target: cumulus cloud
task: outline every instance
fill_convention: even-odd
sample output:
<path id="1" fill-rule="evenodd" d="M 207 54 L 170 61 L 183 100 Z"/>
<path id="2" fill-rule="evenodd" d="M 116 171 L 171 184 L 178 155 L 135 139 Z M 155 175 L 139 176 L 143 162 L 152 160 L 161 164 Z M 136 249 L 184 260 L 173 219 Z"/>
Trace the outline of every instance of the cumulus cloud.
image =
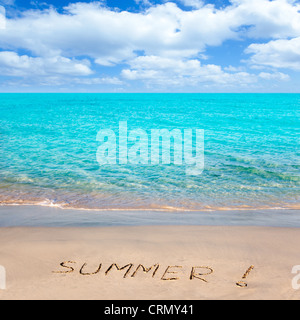
<path id="1" fill-rule="evenodd" d="M 7 20 L 6 29 L 0 31 L 0 47 L 3 51 L 0 55 L 0 69 L 2 74 L 14 76 L 30 76 L 34 74 L 49 76 L 60 74 L 87 77 L 93 73 L 96 65 L 100 67 L 111 67 L 127 64 L 128 68 L 122 68 L 122 78 L 129 80 L 139 79 L 168 82 L 171 86 L 181 82 L 193 84 L 203 82 L 223 83 L 227 81 L 231 83 L 248 83 L 261 78 L 267 79 L 266 73 L 260 77 L 252 75 L 240 67 L 222 67 L 212 63 L 204 65 L 198 60 L 204 57 L 207 49 L 212 46 L 220 46 L 228 40 L 246 41 L 261 39 L 267 43 L 255 43 L 249 46 L 246 52 L 251 55 L 249 59 L 252 64 L 277 68 L 285 67 L 299 70 L 300 4 L 295 0 L 233 0 L 225 7 L 217 8 L 200 0 L 177 0 L 193 10 L 181 9 L 173 1 L 153 6 L 149 0 L 135 0 L 144 5 L 140 12 L 119 11 L 109 8 L 101 2 L 83 3 L 73 3 L 66 7 L 63 12 L 58 12 L 54 9 L 30 10 L 23 12 Z M 277 73 L 277 79 L 286 80 Z M 26 55 L 19 54 L 26 51 Z"/>
<path id="2" fill-rule="evenodd" d="M 100 78 L 76 78 L 72 81 L 78 84 L 91 85 L 100 85 L 98 84 L 105 85 L 122 85 L 124 84 L 119 78 L 115 77 L 104 77 Z"/>
<path id="3" fill-rule="evenodd" d="M 142 5 L 145 6 L 150 6 L 153 4 L 148 0 L 134 0 L 136 4 Z"/>
<path id="4" fill-rule="evenodd" d="M 0 5 L 13 5 L 15 1 L 13 0 L 0 0 Z"/>
<path id="5" fill-rule="evenodd" d="M 212 5 L 201 6 L 198 10 L 188 11 L 181 10 L 175 3 L 170 2 L 160 5 L 152 6 L 144 11 L 137 13 L 125 11 L 118 12 L 103 6 L 101 3 L 75 3 L 66 7 L 64 13 L 58 13 L 54 9 L 30 11 L 26 12 L 19 18 L 9 19 L 6 30 L 0 33 L 0 47 L 10 49 L 17 45 L 38 55 L 51 55 L 75 56 L 86 55 L 105 64 L 117 63 L 127 59 L 131 59 L 135 51 L 142 50 L 148 55 L 157 55 L 185 57 L 191 56 L 204 51 L 206 47 L 220 45 L 228 39 L 236 39 L 243 35 L 254 37 L 292 37 L 300 34 L 300 21 L 299 6 L 290 1 L 284 0 L 233 0 L 231 5 L 224 9 L 215 9 Z"/>
<path id="6" fill-rule="evenodd" d="M 30 57 L 26 55 L 19 56 L 18 54 L 14 52 L 5 51 L 0 53 L 0 66 L 1 74 L 11 76 L 23 76 L 42 75 L 57 74 L 79 76 L 84 76 L 91 75 L 92 71 L 89 66 L 90 64 L 88 60 L 84 60 L 78 61 L 75 59 L 71 59 L 58 56 L 42 58 L 38 57 Z"/>
<path id="7" fill-rule="evenodd" d="M 265 72 L 261 72 L 259 75 L 260 78 L 267 80 L 275 80 L 286 81 L 290 79 L 290 77 L 286 74 L 279 72 L 271 73 Z"/>
<path id="8" fill-rule="evenodd" d="M 233 7 L 229 12 L 232 16 L 232 19 L 237 23 L 239 30 L 251 38 L 271 38 L 294 37 L 300 35 L 300 5 L 298 1 L 294 0 L 275 0 L 271 1 L 267 0 L 231 0 Z"/>
<path id="9" fill-rule="evenodd" d="M 190 7 L 195 9 L 199 9 L 204 6 L 204 2 L 201 0 L 179 0 L 179 2 L 180 2 L 185 6 Z"/>
<path id="10" fill-rule="evenodd" d="M 287 40 L 286 39 L 271 41 L 265 44 L 252 44 L 247 48 L 246 53 L 253 54 L 251 58 L 251 63 L 257 65 L 261 65 L 268 66 L 276 68 L 285 68 L 297 70 L 300 70 L 300 37 L 298 37 L 293 39 Z"/>
<path id="11" fill-rule="evenodd" d="M 229 86 L 240 84 L 249 84 L 254 83 L 258 80 L 255 75 L 245 72 L 229 73 L 225 72 L 221 67 L 213 64 L 202 65 L 199 60 L 182 60 L 153 56 L 143 56 L 135 59 L 130 62 L 130 69 L 125 69 L 122 71 L 122 75 L 125 79 L 132 80 L 141 80 L 146 82 L 147 84 L 163 86 L 168 86 L 168 85 L 180 87 L 189 86 L 196 86 L 202 83 L 211 83 Z"/>

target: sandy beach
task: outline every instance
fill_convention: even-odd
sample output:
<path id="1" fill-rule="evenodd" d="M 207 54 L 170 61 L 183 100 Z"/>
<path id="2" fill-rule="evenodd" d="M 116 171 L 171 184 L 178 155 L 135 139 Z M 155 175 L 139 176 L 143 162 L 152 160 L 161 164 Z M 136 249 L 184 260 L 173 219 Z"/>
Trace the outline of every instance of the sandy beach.
<path id="1" fill-rule="evenodd" d="M 0 300 L 94 300 L 111 307 L 104 315 L 138 315 L 125 304 L 138 305 L 150 302 L 171 304 L 183 301 L 196 311 L 176 313 L 167 310 L 167 315 L 202 316 L 204 310 L 196 305 L 201 300 L 300 300 L 300 163 L 299 140 L 300 116 L 300 0 L 146 0 L 104 1 L 58 0 L 52 1 L 0 0 Z M 114 313 L 113 304 L 124 305 L 125 313 Z"/>
<path id="2" fill-rule="evenodd" d="M 140 227 L 68 228 L 0 228 L 0 264 L 6 269 L 6 290 L 0 290 L 0 299 L 97 299 L 162 300 L 189 299 L 193 300 L 206 299 L 300 299 L 300 290 L 292 289 L 292 268 L 300 263 L 300 254 L 298 246 L 300 242 L 300 229 L 292 228 L 197 226 L 154 226 Z"/>

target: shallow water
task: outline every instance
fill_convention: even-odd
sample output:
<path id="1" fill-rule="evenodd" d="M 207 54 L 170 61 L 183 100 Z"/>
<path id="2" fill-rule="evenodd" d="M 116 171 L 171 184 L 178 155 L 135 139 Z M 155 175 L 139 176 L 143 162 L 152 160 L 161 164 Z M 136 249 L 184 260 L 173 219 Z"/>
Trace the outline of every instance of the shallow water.
<path id="1" fill-rule="evenodd" d="M 299 209 L 299 165 L 300 94 L 0 94 L 0 204 L 36 204 L 66 208 L 111 210 L 178 211 L 232 210 Z M 99 145 L 96 137 L 99 129 L 111 129 L 118 134 L 119 121 L 127 121 L 129 130 L 140 128 L 148 132 L 152 129 L 205 129 L 205 171 L 199 176 L 186 176 L 185 166 L 173 165 L 108 165 L 100 167 L 95 156 Z"/>

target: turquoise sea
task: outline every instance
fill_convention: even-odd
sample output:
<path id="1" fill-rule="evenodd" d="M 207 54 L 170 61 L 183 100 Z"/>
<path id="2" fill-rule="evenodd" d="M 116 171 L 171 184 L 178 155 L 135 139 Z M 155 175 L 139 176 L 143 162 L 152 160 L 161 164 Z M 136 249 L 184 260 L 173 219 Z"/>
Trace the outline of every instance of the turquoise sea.
<path id="1" fill-rule="evenodd" d="M 135 210 L 186 211 L 282 209 L 299 209 L 300 199 L 300 151 L 299 147 L 300 127 L 300 94 L 0 94 L 0 205 L 32 205 L 55 206 L 66 209 Z M 100 167 L 95 156 L 100 143 L 95 139 L 99 130 L 108 128 L 117 131 L 120 121 L 127 121 L 129 130 L 140 128 L 144 130 L 157 129 L 181 129 L 196 128 L 205 130 L 205 169 L 200 176 L 186 176 L 184 166 L 171 165 L 108 165 Z"/>

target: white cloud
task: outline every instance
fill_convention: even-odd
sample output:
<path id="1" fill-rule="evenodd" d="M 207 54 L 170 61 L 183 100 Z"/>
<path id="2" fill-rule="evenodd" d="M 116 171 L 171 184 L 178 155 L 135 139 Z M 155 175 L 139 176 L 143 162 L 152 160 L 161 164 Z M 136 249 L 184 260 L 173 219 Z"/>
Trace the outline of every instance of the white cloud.
<path id="1" fill-rule="evenodd" d="M 199 9 L 203 7 L 204 6 L 204 2 L 201 0 L 179 0 L 182 4 L 188 7 L 194 8 L 195 9 Z"/>
<path id="2" fill-rule="evenodd" d="M 91 75 L 92 72 L 89 66 L 90 65 L 89 61 L 85 60 L 78 61 L 75 59 L 71 59 L 58 56 L 54 57 L 44 58 L 38 57 L 36 58 L 25 55 L 20 56 L 14 52 L 5 51 L 0 53 L 0 69 L 2 75 L 15 76 L 22 76 L 45 75 L 56 74 L 78 76 L 84 76 Z"/>
<path id="3" fill-rule="evenodd" d="M 243 66 L 236 67 L 229 65 L 231 66 L 225 67 L 224 66 L 224 70 L 230 72 L 243 72 L 245 71 L 245 67 Z"/>
<path id="4" fill-rule="evenodd" d="M 182 10 L 173 1 L 158 5 L 151 5 L 151 1 L 135 0 L 145 4 L 146 9 L 139 12 L 119 11 L 108 8 L 100 2 L 71 4 L 61 13 L 51 9 L 28 11 L 7 20 L 6 30 L 0 30 L 0 47 L 3 51 L 0 55 L 0 70 L 4 75 L 27 76 L 37 75 L 46 77 L 56 75 L 89 76 L 93 73 L 91 61 L 103 67 L 112 67 L 119 64 L 128 64 L 129 68 L 123 70 L 122 75 L 126 80 L 142 79 L 149 82 L 176 85 L 184 83 L 190 85 L 206 82 L 223 84 L 228 83 L 244 84 L 253 83 L 259 79 L 275 78 L 286 80 L 280 73 L 262 73 L 259 77 L 246 71 L 238 66 L 223 68 L 212 63 L 204 65 L 197 59 L 204 59 L 207 46 L 221 46 L 226 40 L 259 39 L 270 42 L 263 44 L 251 44 L 247 50 L 252 65 L 279 68 L 283 67 L 300 70 L 300 44 L 300 6 L 298 1 L 290 0 L 231 0 L 231 4 L 224 8 L 217 8 L 212 5 L 204 5 L 202 0 L 177 0 L 194 10 Z M 118 84 L 118 78 L 108 77 L 113 82 Z M 101 81 L 104 77 L 95 76 L 94 81 Z M 26 55 L 19 55 L 14 52 L 26 52 Z"/>
<path id="5" fill-rule="evenodd" d="M 122 71 L 122 75 L 125 79 L 132 80 L 142 80 L 149 85 L 169 86 L 168 85 L 181 87 L 188 86 L 196 86 L 202 83 L 211 83 L 228 86 L 240 84 L 243 85 L 257 82 L 257 77 L 254 75 L 246 72 L 228 73 L 223 70 L 220 66 L 214 65 L 202 65 L 199 60 L 182 60 L 153 56 L 143 56 L 135 59 L 130 62 L 130 69 L 125 69 Z"/>
<path id="6" fill-rule="evenodd" d="M 300 70 L 300 37 L 288 40 L 275 40 L 265 44 L 252 44 L 247 48 L 246 53 L 253 54 L 250 60 L 252 64 L 257 65 L 261 65 L 268 66 L 276 68 L 285 68 L 297 70 Z"/>
<path id="7" fill-rule="evenodd" d="M 261 72 L 259 75 L 260 78 L 267 80 L 271 80 L 288 81 L 290 79 L 289 75 L 279 72 L 271 73 L 265 72 Z"/>
<path id="8" fill-rule="evenodd" d="M 105 77 L 101 78 L 75 78 L 73 82 L 78 83 L 76 84 L 93 85 L 120 85 L 124 84 L 119 78 L 115 77 Z"/>
<path id="9" fill-rule="evenodd" d="M 0 2 L 0 6 L 1 4 L 4 5 L 12 5 L 16 2 L 13 0 L 1 0 Z"/>
<path id="10" fill-rule="evenodd" d="M 52 9 L 40 11 L 27 11 L 21 18 L 9 19 L 6 30 L 0 32 L 0 47 L 12 51 L 16 46 L 30 51 L 39 56 L 60 55 L 69 57 L 80 56 L 88 56 L 102 64 L 106 65 L 118 63 L 128 59 L 132 59 L 136 51 L 143 51 L 148 55 L 187 57 L 192 57 L 205 50 L 206 46 L 217 46 L 229 39 L 236 39 L 242 36 L 259 37 L 292 37 L 300 34 L 300 20 L 299 5 L 287 0 L 234 0 L 232 5 L 224 9 L 215 9 L 212 5 L 200 6 L 200 1 L 198 10 L 184 11 L 177 7 L 175 3 L 167 3 L 150 7 L 143 12 L 135 13 L 124 11 L 118 12 L 105 7 L 100 3 L 76 3 L 65 8 L 65 12 L 60 14 Z M 244 29 L 244 25 L 252 27 Z"/>
<path id="11" fill-rule="evenodd" d="M 6 27 L 6 12 L 4 7 L 0 5 L 0 29 L 5 29 Z"/>
<path id="12" fill-rule="evenodd" d="M 235 7 L 229 10 L 228 15 L 231 15 L 238 27 L 250 38 L 271 38 L 294 37 L 300 34 L 300 12 L 299 14 L 300 7 L 299 2 L 295 0 L 275 0 L 271 1 L 267 0 L 231 0 Z M 246 27 L 243 31 L 243 26 Z"/>
<path id="13" fill-rule="evenodd" d="M 145 6 L 150 6 L 153 4 L 148 0 L 134 0 L 136 4 L 142 5 Z"/>

